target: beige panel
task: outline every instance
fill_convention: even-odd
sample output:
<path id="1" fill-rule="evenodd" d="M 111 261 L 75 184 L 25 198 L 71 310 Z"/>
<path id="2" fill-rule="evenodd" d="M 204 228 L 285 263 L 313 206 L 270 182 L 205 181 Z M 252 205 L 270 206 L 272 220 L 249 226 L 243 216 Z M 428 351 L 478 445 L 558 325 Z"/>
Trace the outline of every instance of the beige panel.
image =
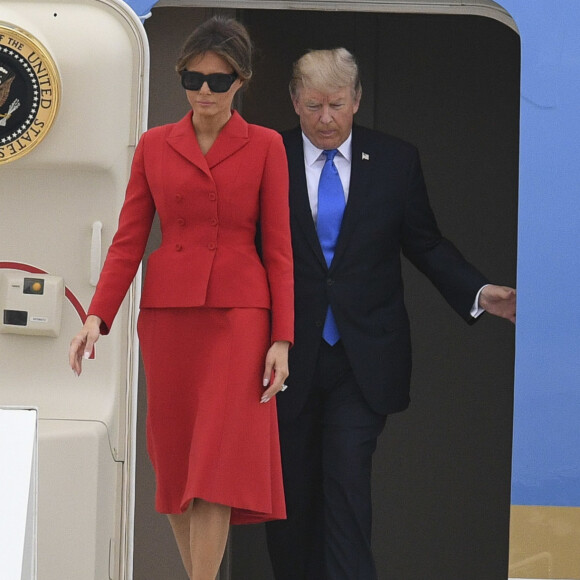
<path id="1" fill-rule="evenodd" d="M 544 579 L 580 579 L 580 508 L 537 506 L 511 506 L 509 578 Z"/>
<path id="2" fill-rule="evenodd" d="M 63 278 L 67 288 L 81 306 L 77 309 L 71 299 L 64 300 L 59 337 L 0 334 L 0 405 L 35 406 L 39 413 L 38 579 L 43 580 L 119 580 L 130 576 L 132 477 L 131 446 L 134 351 L 132 342 L 134 297 L 138 292 L 138 281 L 121 309 L 111 334 L 98 342 L 95 360 L 85 361 L 82 377 L 75 377 L 67 363 L 69 342 L 81 327 L 81 311 L 87 307 L 92 296 L 91 266 L 98 270 L 116 227 L 134 149 L 141 130 L 146 107 L 148 51 L 145 34 L 136 16 L 122 0 L 1 0 L 0 19 L 35 36 L 55 61 L 62 89 L 59 109 L 47 137 L 27 154 L 2 165 L 0 193 L 0 263 L 17 264 L 20 274 L 27 265 Z M 100 254 L 92 243 L 93 223 L 102 222 Z"/>
<path id="3" fill-rule="evenodd" d="M 140 97 L 145 52 L 135 24 L 122 19 L 117 9 L 101 1 L 82 0 L 72 3 L 58 3 L 42 0 L 2 0 L 2 18 L 39 39 L 55 61 L 62 84 L 61 104 L 52 128 L 42 143 L 27 155 L 2 167 L 0 234 L 0 260 L 31 265 L 59 277 L 86 309 L 95 289 L 90 283 L 92 224 L 99 220 L 103 225 L 101 262 L 115 230 L 134 148 L 141 126 L 140 116 L 143 108 Z M 127 341 L 128 301 L 123 307 L 111 335 L 99 343 L 95 360 L 88 362 L 81 380 L 76 378 L 66 364 L 69 341 L 81 326 L 80 317 L 67 300 L 63 306 L 61 332 L 58 338 L 0 335 L 0 350 L 5 354 L 0 361 L 2 404 L 38 406 L 40 418 L 98 420 L 106 424 L 115 458 L 123 459 L 125 441 L 125 408 L 128 346 Z M 106 30 L 107 42 L 102 41 Z"/>
<path id="4" fill-rule="evenodd" d="M 122 486 L 121 473 L 122 466 L 111 458 L 106 429 L 102 423 L 89 421 L 64 421 L 40 420 L 39 425 L 39 510 L 38 533 L 38 580 L 101 580 L 110 578 L 109 570 L 115 571 L 118 567 L 118 548 L 111 550 L 111 541 L 119 536 L 119 512 L 118 495 Z M 114 573 L 111 577 L 118 579 L 118 574 Z"/>

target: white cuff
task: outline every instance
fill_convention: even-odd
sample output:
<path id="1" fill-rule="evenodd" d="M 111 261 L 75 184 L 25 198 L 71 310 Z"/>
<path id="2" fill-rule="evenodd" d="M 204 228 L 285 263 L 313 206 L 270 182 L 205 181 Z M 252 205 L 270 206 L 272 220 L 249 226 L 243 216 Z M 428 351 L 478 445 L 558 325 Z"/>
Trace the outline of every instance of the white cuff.
<path id="1" fill-rule="evenodd" d="M 479 303 L 479 298 L 482 291 L 487 285 L 487 284 L 481 287 L 475 298 L 475 300 L 470 311 L 470 315 L 474 318 L 478 318 L 484 311 L 485 313 L 485 309 L 480 306 Z"/>

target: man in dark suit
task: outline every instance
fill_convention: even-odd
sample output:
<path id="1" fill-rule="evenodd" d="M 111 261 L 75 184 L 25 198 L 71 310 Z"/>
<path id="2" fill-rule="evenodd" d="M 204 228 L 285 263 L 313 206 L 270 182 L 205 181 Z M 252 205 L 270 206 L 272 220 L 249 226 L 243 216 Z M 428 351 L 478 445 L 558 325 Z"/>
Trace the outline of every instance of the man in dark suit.
<path id="1" fill-rule="evenodd" d="M 290 173 L 290 199 L 295 275 L 295 345 L 291 351 L 289 389 L 277 400 L 288 520 L 267 524 L 268 545 L 276 580 L 377 580 L 371 548 L 371 466 L 373 452 L 388 415 L 408 407 L 411 366 L 410 326 L 404 303 L 401 269 L 401 252 L 430 279 L 446 300 L 470 324 L 484 311 L 515 321 L 515 289 L 492 285 L 440 234 L 428 199 L 417 150 L 402 140 L 352 124 L 362 93 L 355 58 L 345 49 L 309 52 L 295 63 L 290 92 L 301 127 L 284 135 Z"/>

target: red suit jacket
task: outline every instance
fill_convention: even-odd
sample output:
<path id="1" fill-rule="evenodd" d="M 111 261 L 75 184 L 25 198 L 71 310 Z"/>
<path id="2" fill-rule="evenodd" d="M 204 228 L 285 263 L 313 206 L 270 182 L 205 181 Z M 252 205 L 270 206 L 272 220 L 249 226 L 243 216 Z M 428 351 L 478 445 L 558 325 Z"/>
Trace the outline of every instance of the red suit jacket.
<path id="1" fill-rule="evenodd" d="M 179 122 L 151 129 L 143 135 L 136 149 L 124 204 L 119 217 L 119 226 L 109 250 L 89 312 L 103 319 L 102 332 L 107 333 L 143 257 L 155 211 L 159 214 L 162 234 L 161 246 L 149 256 L 141 301 L 142 308 L 193 307 L 255 307 L 272 309 L 272 340 L 293 340 L 293 270 L 289 223 L 288 172 L 285 150 L 280 135 L 273 130 L 246 123 L 235 110 L 208 153 L 204 157 L 197 142 L 189 113 Z M 261 230 L 262 258 L 258 254 L 255 243 L 258 222 Z"/>

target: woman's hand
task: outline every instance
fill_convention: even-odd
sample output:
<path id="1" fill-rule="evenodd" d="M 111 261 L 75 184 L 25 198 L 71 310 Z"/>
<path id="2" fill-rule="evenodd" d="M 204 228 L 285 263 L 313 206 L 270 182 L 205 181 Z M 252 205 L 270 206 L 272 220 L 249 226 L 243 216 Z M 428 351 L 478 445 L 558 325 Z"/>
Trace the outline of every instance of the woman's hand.
<path id="1" fill-rule="evenodd" d="M 76 375 L 80 375 L 82 371 L 82 358 L 90 358 L 94 345 L 100 337 L 100 327 L 102 320 L 97 316 L 93 315 L 89 315 L 86 320 L 81 330 L 72 340 L 70 344 L 69 355 L 69 364 Z"/>
<path id="2" fill-rule="evenodd" d="M 284 382 L 289 375 L 288 364 L 288 351 L 291 343 L 284 341 L 276 341 L 271 346 L 266 356 L 263 384 L 265 388 L 270 385 L 264 393 L 261 399 L 261 403 L 266 403 L 274 396 L 284 388 Z"/>

